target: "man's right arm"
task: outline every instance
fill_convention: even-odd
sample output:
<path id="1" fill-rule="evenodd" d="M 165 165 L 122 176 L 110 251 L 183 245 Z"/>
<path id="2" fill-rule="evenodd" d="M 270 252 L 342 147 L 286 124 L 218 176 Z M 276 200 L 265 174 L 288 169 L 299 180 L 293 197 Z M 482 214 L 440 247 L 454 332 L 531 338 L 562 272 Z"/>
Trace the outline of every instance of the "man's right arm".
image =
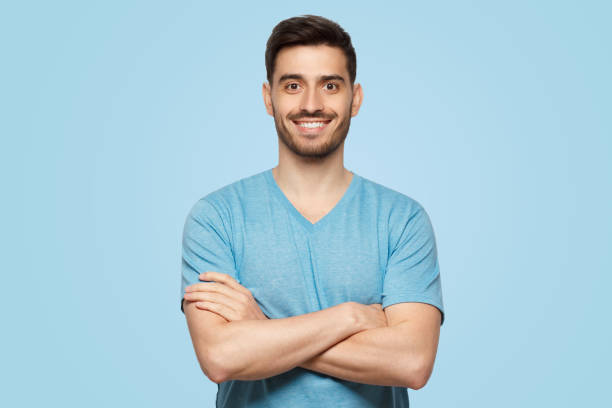
<path id="1" fill-rule="evenodd" d="M 195 302 L 184 300 L 184 309 L 192 341 L 200 366 L 209 379 L 216 383 L 232 380 L 256 380 L 270 377 L 287 371 L 318 355 L 348 337 L 368 328 L 349 302 L 314 312 L 280 319 L 227 321 L 222 317 L 212 312 L 196 308 Z"/>

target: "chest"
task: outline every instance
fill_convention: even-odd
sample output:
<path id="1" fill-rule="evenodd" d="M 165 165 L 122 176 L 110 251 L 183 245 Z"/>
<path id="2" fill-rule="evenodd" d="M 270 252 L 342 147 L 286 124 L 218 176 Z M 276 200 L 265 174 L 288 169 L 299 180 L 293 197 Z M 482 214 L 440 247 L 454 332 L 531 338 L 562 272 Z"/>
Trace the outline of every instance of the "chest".
<path id="1" fill-rule="evenodd" d="M 387 256 L 386 252 L 387 244 L 375 222 L 356 225 L 348 219 L 344 222 L 328 225 L 326 229 L 308 231 L 290 219 L 282 220 L 254 220 L 243 230 L 240 261 L 236 268 L 241 284 L 251 291 L 265 314 L 271 318 L 282 318 L 316 311 L 344 302 L 353 301 L 364 304 L 380 303 Z"/>

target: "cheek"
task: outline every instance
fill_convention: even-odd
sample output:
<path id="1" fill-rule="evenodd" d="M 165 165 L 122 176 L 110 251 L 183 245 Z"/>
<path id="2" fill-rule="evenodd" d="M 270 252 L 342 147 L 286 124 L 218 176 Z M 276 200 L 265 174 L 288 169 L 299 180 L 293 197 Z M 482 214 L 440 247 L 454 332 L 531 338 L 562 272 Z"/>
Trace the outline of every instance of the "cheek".
<path id="1" fill-rule="evenodd" d="M 295 115 L 297 112 L 294 110 L 285 108 L 282 106 L 276 105 L 275 108 L 275 117 L 278 119 L 285 121 L 290 121 L 287 117 L 291 115 Z"/>
<path id="2" fill-rule="evenodd" d="M 276 95 L 273 100 L 273 104 L 277 109 L 277 110 L 286 112 L 292 110 L 297 109 L 300 100 L 293 96 L 289 95 L 284 95 Z"/>
<path id="3" fill-rule="evenodd" d="M 336 115 L 340 117 L 345 116 L 350 114 L 352 106 L 352 100 L 343 97 L 341 98 L 331 98 L 326 105 L 328 111 L 333 111 Z"/>

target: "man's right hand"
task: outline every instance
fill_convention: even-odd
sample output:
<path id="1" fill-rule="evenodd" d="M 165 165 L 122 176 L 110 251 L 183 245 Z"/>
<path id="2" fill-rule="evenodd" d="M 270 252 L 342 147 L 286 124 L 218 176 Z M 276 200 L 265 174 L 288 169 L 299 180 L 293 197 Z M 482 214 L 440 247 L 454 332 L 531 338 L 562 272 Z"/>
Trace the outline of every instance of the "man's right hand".
<path id="1" fill-rule="evenodd" d="M 355 302 L 349 302 L 353 304 L 353 310 L 355 314 L 358 326 L 362 328 L 362 330 L 366 330 L 388 326 L 386 315 L 383 310 L 382 305 L 378 303 L 366 305 Z"/>

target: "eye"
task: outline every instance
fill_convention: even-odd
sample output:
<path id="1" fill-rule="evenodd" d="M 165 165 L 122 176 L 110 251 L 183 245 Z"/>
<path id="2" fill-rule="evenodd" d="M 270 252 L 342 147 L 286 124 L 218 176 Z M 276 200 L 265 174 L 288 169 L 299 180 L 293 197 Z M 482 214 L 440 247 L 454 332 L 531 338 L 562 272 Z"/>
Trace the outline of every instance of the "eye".
<path id="1" fill-rule="evenodd" d="M 286 85 L 285 84 L 285 89 L 293 91 L 298 90 L 299 86 L 299 84 L 294 82 L 295 83 L 290 83 Z"/>
<path id="2" fill-rule="evenodd" d="M 327 91 L 328 90 L 332 90 L 331 91 L 339 89 L 338 88 L 338 84 L 332 82 L 328 82 L 325 87 Z"/>

